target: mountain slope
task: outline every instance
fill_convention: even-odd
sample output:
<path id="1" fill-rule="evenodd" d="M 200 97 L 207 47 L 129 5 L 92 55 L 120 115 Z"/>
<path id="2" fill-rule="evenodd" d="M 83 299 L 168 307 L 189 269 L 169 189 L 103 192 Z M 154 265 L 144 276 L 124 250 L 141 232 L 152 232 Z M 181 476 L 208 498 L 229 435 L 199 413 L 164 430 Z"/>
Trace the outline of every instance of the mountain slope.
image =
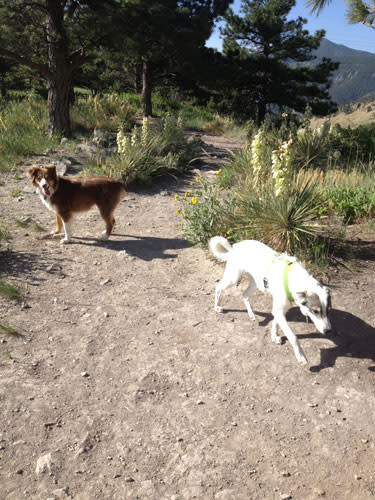
<path id="1" fill-rule="evenodd" d="M 336 44 L 324 38 L 316 54 L 318 61 L 324 57 L 329 58 L 340 63 L 339 69 L 334 74 L 330 92 L 332 99 L 339 104 L 362 100 L 367 94 L 371 94 L 375 92 L 375 54 L 360 50 L 351 49 L 343 45 Z"/>

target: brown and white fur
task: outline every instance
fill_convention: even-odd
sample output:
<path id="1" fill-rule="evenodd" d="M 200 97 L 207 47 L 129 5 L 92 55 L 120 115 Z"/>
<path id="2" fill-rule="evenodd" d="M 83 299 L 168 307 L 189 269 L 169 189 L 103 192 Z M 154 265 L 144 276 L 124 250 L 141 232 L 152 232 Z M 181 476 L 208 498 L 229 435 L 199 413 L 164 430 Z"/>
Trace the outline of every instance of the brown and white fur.
<path id="1" fill-rule="evenodd" d="M 67 243 L 71 241 L 71 230 L 70 225 L 73 215 L 78 212 L 89 210 L 93 205 L 97 206 L 102 217 L 107 227 L 101 236 L 101 240 L 107 240 L 112 231 L 115 223 L 115 219 L 113 213 L 121 198 L 125 191 L 123 185 L 120 181 L 106 177 L 72 177 L 58 176 L 54 165 L 48 165 L 44 167 L 33 167 L 29 169 L 29 173 L 31 181 L 45 206 L 56 214 L 56 228 L 51 234 L 59 234 L 64 228 L 64 237 L 60 242 Z"/>
<path id="2" fill-rule="evenodd" d="M 216 289 L 214 308 L 216 312 L 222 312 L 219 302 L 221 292 L 230 286 L 238 283 L 242 275 L 247 275 L 250 281 L 249 285 L 243 293 L 243 298 L 250 318 L 256 320 L 249 301 L 250 294 L 257 288 L 262 291 L 268 291 L 273 297 L 272 313 L 274 318 L 271 329 L 271 338 L 273 342 L 280 344 L 281 340 L 277 333 L 279 325 L 292 346 L 298 362 L 307 363 L 306 357 L 295 335 L 286 321 L 286 311 L 295 303 L 300 309 L 303 315 L 311 319 L 320 333 L 326 333 L 332 329 L 328 316 L 331 305 L 329 289 L 321 284 L 309 274 L 298 260 L 285 254 L 278 254 L 272 249 L 259 241 L 251 240 L 244 240 L 232 246 L 225 238 L 217 236 L 210 239 L 209 247 L 213 255 L 219 260 L 227 262 L 224 274 Z M 293 302 L 288 299 L 284 284 L 284 273 L 286 265 L 290 265 L 287 276 L 289 289 Z"/>

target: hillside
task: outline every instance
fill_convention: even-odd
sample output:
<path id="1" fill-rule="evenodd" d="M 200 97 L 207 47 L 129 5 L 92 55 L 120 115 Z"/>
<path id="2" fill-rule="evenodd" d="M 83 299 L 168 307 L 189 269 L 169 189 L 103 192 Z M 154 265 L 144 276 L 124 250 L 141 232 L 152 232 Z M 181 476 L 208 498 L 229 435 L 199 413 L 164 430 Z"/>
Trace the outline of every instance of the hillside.
<path id="1" fill-rule="evenodd" d="M 320 118 L 313 118 L 311 123 L 313 127 L 320 127 L 324 122 L 329 121 L 332 125 L 339 124 L 344 127 L 355 127 L 375 121 L 375 100 L 365 100 L 361 102 L 354 102 L 341 105 L 337 113 Z"/>
<path id="2" fill-rule="evenodd" d="M 334 101 L 340 104 L 361 100 L 367 95 L 375 92 L 375 54 L 360 50 L 355 50 L 342 45 L 336 44 L 324 38 L 319 49 L 315 52 L 319 61 L 324 57 L 328 58 L 340 63 L 339 69 L 335 72 L 330 92 Z"/>

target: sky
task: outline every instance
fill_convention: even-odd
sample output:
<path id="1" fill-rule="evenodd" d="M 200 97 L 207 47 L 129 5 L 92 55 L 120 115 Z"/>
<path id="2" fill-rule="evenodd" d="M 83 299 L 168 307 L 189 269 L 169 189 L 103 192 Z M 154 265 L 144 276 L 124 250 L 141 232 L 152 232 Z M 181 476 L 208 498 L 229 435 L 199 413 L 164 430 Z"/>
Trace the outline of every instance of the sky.
<path id="1" fill-rule="evenodd" d="M 296 6 L 291 10 L 290 19 L 294 19 L 300 16 L 304 18 L 308 21 L 304 26 L 311 34 L 320 28 L 326 31 L 326 38 L 335 43 L 359 50 L 375 53 L 375 30 L 360 24 L 353 25 L 347 24 L 346 15 L 346 7 L 345 0 L 332 0 L 330 4 L 322 10 L 318 16 L 315 14 L 310 14 L 309 9 L 305 7 L 305 0 L 296 0 Z M 217 28 L 205 45 L 221 50 L 222 42 Z M 235 0 L 231 6 L 235 12 L 239 13 L 241 0 Z"/>

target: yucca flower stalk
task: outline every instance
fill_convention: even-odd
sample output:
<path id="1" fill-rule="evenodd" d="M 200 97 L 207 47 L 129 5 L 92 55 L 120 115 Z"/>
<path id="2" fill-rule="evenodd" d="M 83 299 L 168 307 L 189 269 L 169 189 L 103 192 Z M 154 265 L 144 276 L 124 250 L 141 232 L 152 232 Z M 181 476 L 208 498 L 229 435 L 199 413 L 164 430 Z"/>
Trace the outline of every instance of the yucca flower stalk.
<path id="1" fill-rule="evenodd" d="M 265 131 L 262 126 L 254 137 L 251 143 L 251 159 L 253 171 L 254 176 L 253 177 L 255 187 L 263 184 L 267 177 L 266 152 L 265 135 Z"/>
<path id="2" fill-rule="evenodd" d="M 134 126 L 133 131 L 130 141 L 132 146 L 135 146 L 137 144 L 138 138 L 137 128 L 135 127 Z"/>
<path id="3" fill-rule="evenodd" d="M 118 133 L 117 134 L 117 143 L 118 153 L 121 155 L 125 155 L 127 152 L 129 148 L 129 140 L 124 133 L 122 129 L 119 129 Z"/>
<path id="4" fill-rule="evenodd" d="M 288 141 L 283 142 L 278 149 L 272 152 L 272 174 L 274 181 L 275 195 L 278 196 L 285 191 L 289 184 L 291 179 L 292 173 L 292 150 L 291 150 L 293 141 L 291 136 Z"/>
<path id="5" fill-rule="evenodd" d="M 142 128 L 141 139 L 142 145 L 146 145 L 148 143 L 149 139 L 149 121 L 148 117 L 144 117 L 142 123 Z"/>
<path id="6" fill-rule="evenodd" d="M 178 116 L 176 124 L 177 129 L 182 130 L 183 128 L 183 120 L 181 112 Z"/>

